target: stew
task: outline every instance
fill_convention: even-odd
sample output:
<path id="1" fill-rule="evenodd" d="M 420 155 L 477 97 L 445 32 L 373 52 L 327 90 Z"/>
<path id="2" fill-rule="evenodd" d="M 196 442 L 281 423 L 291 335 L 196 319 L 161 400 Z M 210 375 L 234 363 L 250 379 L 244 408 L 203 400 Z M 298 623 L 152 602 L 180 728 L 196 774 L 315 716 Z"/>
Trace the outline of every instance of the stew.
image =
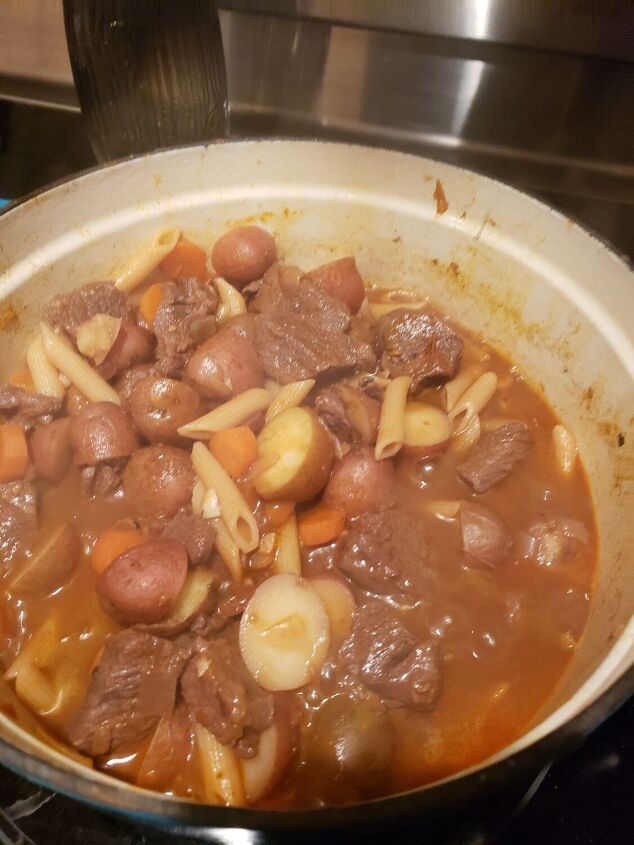
<path id="1" fill-rule="evenodd" d="M 247 225 L 222 234 L 209 254 L 173 227 L 158 234 L 114 281 L 92 282 L 51 301 L 17 375 L 8 373 L 0 392 L 0 547 L 3 556 L 0 643 L 2 710 L 44 741 L 85 764 L 141 786 L 198 801 L 285 809 L 354 802 L 419 786 L 472 766 L 522 734 L 544 706 L 577 647 L 588 615 L 597 555 L 592 501 L 573 438 L 543 398 L 491 344 L 450 320 L 415 291 L 366 286 L 353 257 L 347 256 L 305 272 L 278 257 L 275 239 L 262 228 Z"/>

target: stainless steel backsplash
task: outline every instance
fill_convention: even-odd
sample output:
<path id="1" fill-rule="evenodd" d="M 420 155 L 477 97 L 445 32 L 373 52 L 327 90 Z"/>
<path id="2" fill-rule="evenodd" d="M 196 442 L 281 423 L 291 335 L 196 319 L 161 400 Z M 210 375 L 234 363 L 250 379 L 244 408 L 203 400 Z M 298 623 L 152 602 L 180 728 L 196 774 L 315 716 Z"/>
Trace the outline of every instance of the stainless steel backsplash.
<path id="1" fill-rule="evenodd" d="M 502 3 L 491 0 L 456 0 L 455 4 L 401 0 L 388 3 L 360 2 L 333 3 L 326 0 L 224 1 L 221 22 L 228 77 L 231 135 L 283 135 L 351 139 L 413 151 L 489 173 L 551 200 L 606 232 L 632 225 L 634 206 L 634 128 L 631 121 L 634 96 L 634 65 L 628 59 L 627 30 L 632 31 L 634 6 L 627 2 L 592 3 L 588 0 L 554 0 L 550 4 Z M 77 108 L 65 45 L 61 5 L 47 0 L 5 0 L 0 5 L 0 99 L 37 102 L 71 110 Z"/>

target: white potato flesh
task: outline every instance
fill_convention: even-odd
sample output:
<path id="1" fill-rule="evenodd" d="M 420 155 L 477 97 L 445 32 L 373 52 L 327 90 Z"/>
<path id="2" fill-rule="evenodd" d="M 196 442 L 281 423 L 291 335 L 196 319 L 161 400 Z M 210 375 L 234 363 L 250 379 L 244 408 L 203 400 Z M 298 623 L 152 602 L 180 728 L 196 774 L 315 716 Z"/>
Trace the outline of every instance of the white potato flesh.
<path id="1" fill-rule="evenodd" d="M 253 479 L 256 492 L 264 499 L 287 499 L 293 501 L 306 501 L 318 494 L 328 479 L 334 458 L 334 449 L 329 435 L 311 410 L 301 407 L 293 407 L 280 412 L 267 423 L 258 437 L 258 457 L 254 468 Z"/>
<path id="2" fill-rule="evenodd" d="M 448 416 L 437 407 L 425 403 L 412 401 L 407 403 L 405 414 L 404 437 L 403 443 L 405 451 L 422 458 L 435 454 L 446 446 L 451 436 L 451 426 Z"/>
<path id="3" fill-rule="evenodd" d="M 329 617 L 331 640 L 338 644 L 348 636 L 352 627 L 352 619 L 356 606 L 352 592 L 343 582 L 336 578 L 326 576 L 311 579 L 310 583 L 317 592 L 323 602 Z"/>
<path id="4" fill-rule="evenodd" d="M 306 684 L 320 668 L 326 656 L 330 639 L 329 620 L 324 603 L 310 583 L 290 573 L 283 573 L 270 577 L 258 587 L 248 604 L 241 619 L 239 640 L 241 654 L 245 664 L 257 682 L 264 688 L 270 691 L 294 690 Z"/>

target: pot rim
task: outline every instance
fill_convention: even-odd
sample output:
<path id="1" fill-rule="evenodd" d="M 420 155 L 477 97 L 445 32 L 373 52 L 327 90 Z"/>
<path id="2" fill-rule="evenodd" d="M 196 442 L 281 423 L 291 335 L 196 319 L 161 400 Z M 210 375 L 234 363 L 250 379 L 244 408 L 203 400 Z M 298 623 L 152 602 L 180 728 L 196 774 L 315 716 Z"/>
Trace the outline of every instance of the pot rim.
<path id="1" fill-rule="evenodd" d="M 388 796 L 353 804 L 301 810 L 266 810 L 243 807 L 235 808 L 193 802 L 142 789 L 107 776 L 95 781 L 81 773 L 55 765 L 0 738 L 0 760 L 7 767 L 47 788 L 53 788 L 70 797 L 88 802 L 104 810 L 131 814 L 156 825 L 175 825 L 183 833 L 216 827 L 237 827 L 264 830 L 289 830 L 303 825 L 317 830 L 329 827 L 355 827 L 406 814 L 414 814 L 443 805 L 455 808 L 457 788 L 468 794 L 483 787 L 485 782 L 505 783 L 522 771 L 538 770 L 548 760 L 556 758 L 569 751 L 634 693 L 634 666 L 630 665 L 605 688 L 594 700 L 565 722 L 522 748 L 503 757 L 496 756 L 440 781 Z M 498 179 L 471 169 L 384 147 L 318 139 L 268 137 L 264 139 L 222 139 L 163 148 L 92 166 L 67 177 L 56 180 L 11 202 L 0 210 L 1 218 L 54 189 L 104 170 L 187 150 L 206 149 L 221 144 L 253 146 L 263 143 L 333 146 L 362 150 L 371 149 L 409 158 L 414 157 L 465 174 L 473 174 L 539 206 L 563 220 L 568 220 L 598 243 L 629 270 L 633 262 L 610 242 L 573 216 L 553 208 L 545 202 Z"/>

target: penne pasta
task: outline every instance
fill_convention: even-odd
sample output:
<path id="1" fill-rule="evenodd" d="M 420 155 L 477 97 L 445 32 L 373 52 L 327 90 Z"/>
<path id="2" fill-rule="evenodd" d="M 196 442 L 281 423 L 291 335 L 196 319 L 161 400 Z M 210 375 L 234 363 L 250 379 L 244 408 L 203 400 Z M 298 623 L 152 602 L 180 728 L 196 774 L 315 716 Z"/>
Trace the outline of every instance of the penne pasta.
<path id="1" fill-rule="evenodd" d="M 458 400 L 448 415 L 451 420 L 455 421 L 457 417 L 463 414 L 465 415 L 464 423 L 475 414 L 479 414 L 488 403 L 496 392 L 498 379 L 496 373 L 488 371 L 484 373 L 478 378 L 471 385 Z"/>
<path id="2" fill-rule="evenodd" d="M 39 334 L 27 349 L 26 360 L 36 391 L 41 394 L 61 398 L 65 396 L 65 388 L 60 379 L 59 373 L 46 356 L 41 338 Z"/>
<path id="3" fill-rule="evenodd" d="M 409 390 L 412 379 L 408 376 L 402 376 L 390 381 L 386 387 L 381 408 L 375 452 L 376 459 L 380 460 L 392 457 L 398 453 L 403 444 L 405 421 L 405 412 Z"/>
<path id="4" fill-rule="evenodd" d="M 55 709 L 60 700 L 60 695 L 53 685 L 39 668 L 35 666 L 29 661 L 24 661 L 20 666 L 15 681 L 16 694 L 37 713 L 43 715 Z"/>
<path id="5" fill-rule="evenodd" d="M 561 424 L 554 425 L 552 433 L 553 442 L 556 458 L 561 471 L 565 475 L 571 474 L 576 460 L 577 450 L 575 441 L 569 430 Z"/>
<path id="6" fill-rule="evenodd" d="M 180 229 L 176 226 L 169 226 L 156 233 L 153 238 L 142 246 L 115 279 L 115 285 L 118 289 L 128 292 L 140 285 L 147 277 L 175 247 L 180 237 Z"/>
<path id="7" fill-rule="evenodd" d="M 241 773 L 235 754 L 229 746 L 222 745 L 208 729 L 200 724 L 196 724 L 196 741 L 205 793 L 205 798 L 208 803 L 216 804 L 220 802 L 227 806 L 239 806 L 245 804 L 245 796 Z"/>
<path id="8" fill-rule="evenodd" d="M 46 620 L 34 633 L 29 640 L 23 647 L 20 653 L 9 666 L 4 676 L 7 680 L 15 679 L 23 663 L 29 662 L 38 667 L 47 665 L 59 645 L 61 635 L 58 617 L 55 615 Z"/>
<path id="9" fill-rule="evenodd" d="M 473 364 L 465 367 L 461 370 L 455 378 L 447 382 L 443 387 L 441 391 L 441 396 L 444 409 L 447 413 L 453 409 L 460 398 L 465 392 L 478 378 L 482 373 L 482 367 L 477 364 Z"/>
<path id="10" fill-rule="evenodd" d="M 300 577 L 301 575 L 301 556 L 296 516 L 294 512 L 281 527 L 278 534 L 277 554 L 276 555 L 274 568 L 276 573 L 290 573 Z"/>
<path id="11" fill-rule="evenodd" d="M 220 304 L 216 314 L 216 320 L 221 325 L 227 322 L 234 317 L 247 312 L 246 301 L 240 292 L 225 280 L 221 278 L 216 278 L 214 283 L 220 298 Z"/>
<path id="12" fill-rule="evenodd" d="M 221 513 L 221 518 L 238 547 L 244 553 L 252 551 L 259 545 L 259 532 L 255 518 L 238 487 L 203 443 L 196 442 L 192 450 L 192 460 L 196 473 L 207 489 L 215 490 L 220 503 Z"/>
<path id="13" fill-rule="evenodd" d="M 43 322 L 39 325 L 43 347 L 47 359 L 87 398 L 92 402 L 107 401 L 120 405 L 121 400 L 118 394 L 61 335 L 57 334 L 50 326 Z"/>
<path id="14" fill-rule="evenodd" d="M 287 408 L 292 407 L 300 406 L 312 389 L 316 383 L 314 379 L 306 379 L 288 384 L 281 387 L 274 397 L 266 412 L 265 419 L 267 423 L 274 416 Z"/>
<path id="15" fill-rule="evenodd" d="M 199 418 L 182 426 L 178 430 L 179 435 L 195 439 L 207 439 L 213 433 L 240 425 L 247 421 L 255 414 L 268 408 L 273 398 L 270 392 L 262 388 L 252 388 L 236 396 Z"/>
<path id="16" fill-rule="evenodd" d="M 215 543 L 216 548 L 229 572 L 235 581 L 238 582 L 242 581 L 243 571 L 242 562 L 240 549 L 224 523 L 220 518 L 215 523 L 216 534 Z"/>

